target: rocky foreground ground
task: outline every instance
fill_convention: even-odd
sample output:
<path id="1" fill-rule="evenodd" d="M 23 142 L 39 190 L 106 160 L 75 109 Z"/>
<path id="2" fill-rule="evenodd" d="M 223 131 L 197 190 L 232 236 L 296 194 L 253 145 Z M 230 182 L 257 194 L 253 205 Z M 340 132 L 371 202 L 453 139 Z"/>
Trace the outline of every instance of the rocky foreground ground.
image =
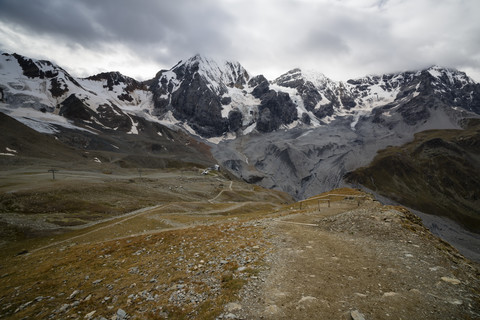
<path id="1" fill-rule="evenodd" d="M 0 318 L 7 319 L 355 319 L 480 319 L 480 281 L 478 265 L 462 257 L 455 249 L 432 235 L 412 214 L 400 207 L 383 206 L 370 197 L 350 190 L 341 195 L 319 198 L 278 208 L 261 216 L 224 215 L 222 220 L 208 221 L 203 224 L 104 240 L 96 237 L 65 239 L 56 244 L 15 256 L 2 258 L 0 269 Z M 99 233 L 105 233 L 109 227 L 107 223 Z M 153 212 L 150 219 L 160 219 Z"/>

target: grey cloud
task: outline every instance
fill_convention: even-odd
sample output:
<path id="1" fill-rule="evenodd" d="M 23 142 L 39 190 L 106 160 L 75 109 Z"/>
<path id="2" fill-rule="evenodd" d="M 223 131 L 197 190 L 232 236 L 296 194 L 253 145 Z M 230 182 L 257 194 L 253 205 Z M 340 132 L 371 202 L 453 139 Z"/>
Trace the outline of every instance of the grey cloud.
<path id="1" fill-rule="evenodd" d="M 338 33 L 331 32 L 327 30 L 314 30 L 307 35 L 303 40 L 303 43 L 301 43 L 299 49 L 302 50 L 313 50 L 319 53 L 323 56 L 338 55 L 346 54 L 351 51 L 349 46 L 342 37 L 342 35 Z"/>
<path id="2" fill-rule="evenodd" d="M 80 2 L 70 1 L 44 1 L 26 0 L 22 1 L 8 0 L 0 0 L 0 18 L 3 20 L 24 28 L 28 32 L 34 35 L 52 34 L 58 36 L 68 37 L 80 42 L 85 42 L 94 40 L 99 37 L 99 32 L 92 20 L 91 10 L 87 8 Z"/>
<path id="3" fill-rule="evenodd" d="M 480 10 L 480 0 L 447 1 L 425 0 L 240 0 L 181 0 L 177 1 L 159 0 L 0 0 L 0 22 L 14 28 L 26 37 L 45 36 L 46 41 L 52 41 L 51 48 L 81 48 L 100 56 L 112 56 L 111 50 L 124 49 L 139 65 L 148 60 L 167 67 L 196 53 L 237 60 L 247 67 L 254 66 L 252 73 L 268 73 L 268 77 L 277 76 L 291 68 L 299 66 L 318 70 L 338 79 L 371 72 L 377 73 L 397 71 L 437 64 L 480 71 L 480 23 L 476 16 Z M 15 43 L 11 38 L 3 42 Z M 62 64 L 61 57 L 57 57 L 57 62 Z M 46 50 L 42 55 L 50 56 Z"/>
<path id="4" fill-rule="evenodd" d="M 55 37 L 60 37 L 69 45 L 78 44 L 96 51 L 105 44 L 118 42 L 126 45 L 140 56 L 147 55 L 149 50 L 154 51 L 156 47 L 167 48 L 171 55 L 180 55 L 191 54 L 192 50 L 204 52 L 209 51 L 213 47 L 217 48 L 228 46 L 230 42 L 223 32 L 231 17 L 212 1 L 196 1 L 192 0 L 178 1 L 150 1 L 108 0 L 102 1 L 88 0 L 66 1 L 44 0 L 27 0 L 23 1 L 7 0 L 0 0 L 0 19 L 21 26 L 27 32 L 33 34 L 49 34 Z"/>

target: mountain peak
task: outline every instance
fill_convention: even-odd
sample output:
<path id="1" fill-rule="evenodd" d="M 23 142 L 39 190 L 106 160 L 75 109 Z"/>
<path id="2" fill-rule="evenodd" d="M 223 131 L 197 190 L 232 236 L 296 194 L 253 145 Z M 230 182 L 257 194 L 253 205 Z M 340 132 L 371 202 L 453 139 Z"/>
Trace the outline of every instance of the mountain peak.
<path id="1" fill-rule="evenodd" d="M 184 61 L 180 61 L 174 68 L 180 66 L 197 67 L 201 70 L 206 70 L 214 68 L 220 68 L 225 65 L 240 66 L 242 65 L 237 61 L 228 60 L 206 56 L 198 53 Z"/>
<path id="2" fill-rule="evenodd" d="M 111 92 L 115 86 L 122 85 L 122 84 L 126 86 L 126 91 L 130 92 L 136 89 L 145 89 L 141 83 L 134 79 L 124 75 L 118 71 L 113 71 L 111 72 L 103 72 L 86 78 L 87 80 L 98 81 L 105 81 L 106 83 L 105 87 L 107 87 Z"/>
<path id="3" fill-rule="evenodd" d="M 247 83 L 250 78 L 250 76 L 246 69 L 237 61 L 229 61 L 207 57 L 200 54 L 197 54 L 183 62 L 182 61 L 170 70 L 182 78 L 185 74 L 186 69 L 194 76 L 196 72 L 204 79 L 210 89 L 218 93 L 223 90 L 223 86 L 234 87 L 232 86 L 241 87 Z"/>
<path id="4" fill-rule="evenodd" d="M 317 88 L 324 88 L 326 84 L 333 81 L 328 78 L 322 73 L 317 71 L 298 68 L 295 68 L 283 74 L 272 82 L 283 86 L 292 87 L 296 87 L 300 82 L 304 83 L 305 82 L 309 82 L 313 84 Z"/>
<path id="5" fill-rule="evenodd" d="M 2 53 L 3 58 L 1 59 L 10 64 L 14 60 L 22 70 L 23 75 L 29 78 L 52 78 L 56 77 L 60 73 L 68 74 L 67 72 L 60 67 L 53 63 L 49 61 L 45 60 L 39 60 L 26 57 L 22 55 L 16 53 L 10 54 L 6 53 Z"/>
<path id="6" fill-rule="evenodd" d="M 454 68 L 449 68 L 437 65 L 434 65 L 424 70 L 424 72 L 428 72 L 431 76 L 443 82 L 448 81 L 449 84 L 453 84 L 458 81 L 464 84 L 472 84 L 476 82 L 466 75 L 465 72 L 460 71 Z"/>

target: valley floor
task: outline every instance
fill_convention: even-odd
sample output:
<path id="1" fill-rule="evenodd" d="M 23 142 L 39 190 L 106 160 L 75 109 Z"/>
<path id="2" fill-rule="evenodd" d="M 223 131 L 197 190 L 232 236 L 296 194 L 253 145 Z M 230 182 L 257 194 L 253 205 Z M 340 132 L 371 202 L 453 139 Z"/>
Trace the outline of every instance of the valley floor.
<path id="1" fill-rule="evenodd" d="M 190 172 L 182 178 L 138 180 L 130 184 L 143 184 L 142 188 L 160 201 L 143 209 L 108 217 L 62 233 L 33 239 L 3 242 L 0 257 L 0 319 L 319 319 L 480 319 L 480 281 L 478 264 L 465 259 L 452 247 L 435 237 L 419 223 L 417 218 L 401 207 L 383 206 L 368 195 L 352 189 L 337 190 L 294 204 L 278 193 L 227 179 L 220 175 L 202 177 Z M 163 199 L 155 190 L 163 190 Z M 26 203 L 20 196 L 17 203 Z"/>

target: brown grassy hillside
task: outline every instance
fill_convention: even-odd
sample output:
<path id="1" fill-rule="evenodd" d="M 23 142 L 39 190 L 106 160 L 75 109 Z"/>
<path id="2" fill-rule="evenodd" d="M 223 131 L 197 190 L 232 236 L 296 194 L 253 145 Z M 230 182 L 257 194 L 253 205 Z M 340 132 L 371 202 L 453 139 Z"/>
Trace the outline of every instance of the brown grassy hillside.
<path id="1" fill-rule="evenodd" d="M 471 119 L 466 125 L 465 130 L 434 130 L 417 133 L 413 141 L 399 147 L 390 147 L 379 152 L 369 166 L 361 168 L 349 173 L 345 177 L 348 182 L 363 185 L 387 197 L 426 213 L 449 217 L 473 231 L 480 231 L 480 119 Z"/>

